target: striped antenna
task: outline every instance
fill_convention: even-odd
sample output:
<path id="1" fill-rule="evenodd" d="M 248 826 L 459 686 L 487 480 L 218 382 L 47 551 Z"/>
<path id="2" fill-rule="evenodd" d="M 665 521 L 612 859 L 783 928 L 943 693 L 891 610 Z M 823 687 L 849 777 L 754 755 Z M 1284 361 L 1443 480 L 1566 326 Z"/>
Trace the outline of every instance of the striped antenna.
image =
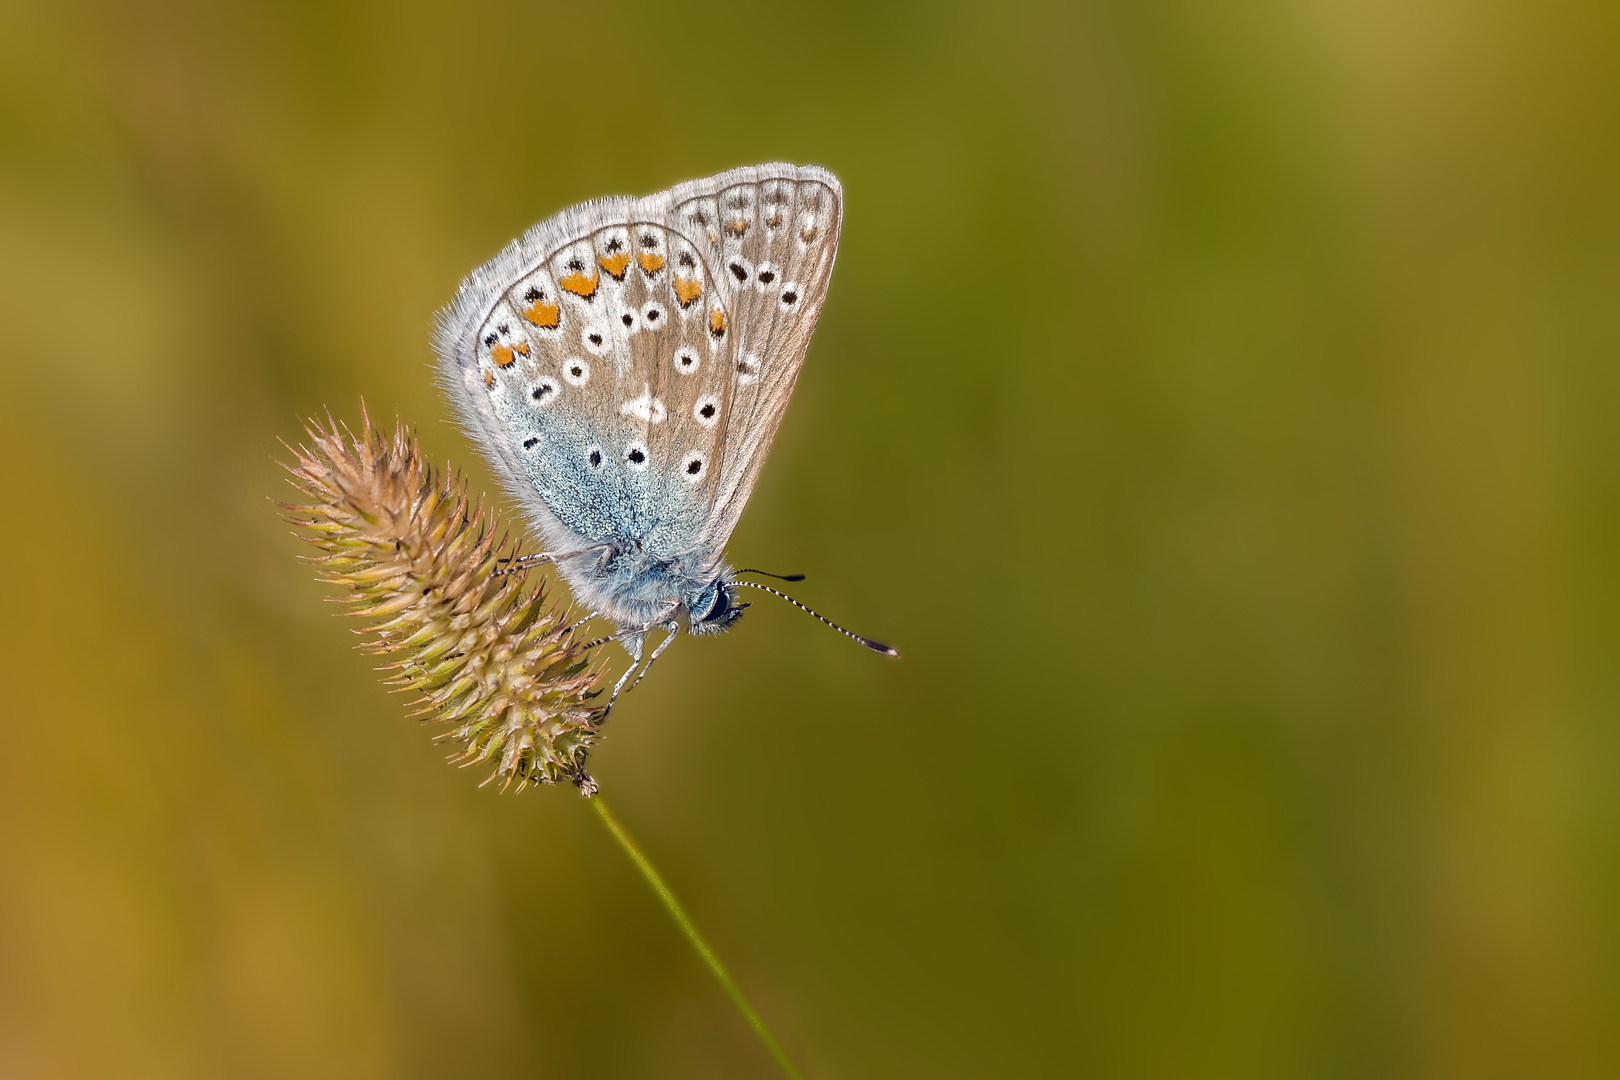
<path id="1" fill-rule="evenodd" d="M 790 596 L 775 589 L 761 584 L 742 581 L 733 581 L 734 585 L 762 590 L 785 600 L 835 630 L 871 650 L 894 657 L 900 657 L 898 651 L 886 645 L 854 633 L 836 624 Z"/>

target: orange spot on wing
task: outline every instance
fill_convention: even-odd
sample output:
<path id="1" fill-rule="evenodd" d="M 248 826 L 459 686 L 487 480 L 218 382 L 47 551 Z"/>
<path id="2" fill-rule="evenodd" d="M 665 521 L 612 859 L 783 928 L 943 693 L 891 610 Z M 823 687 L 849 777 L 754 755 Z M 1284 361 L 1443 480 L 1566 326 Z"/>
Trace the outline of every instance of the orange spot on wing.
<path id="1" fill-rule="evenodd" d="M 519 342 L 512 346 L 512 351 L 525 357 L 529 357 L 530 349 L 527 342 Z"/>
<path id="2" fill-rule="evenodd" d="M 732 220 L 726 222 L 723 227 L 724 231 L 735 238 L 741 238 L 747 231 L 749 224 L 746 220 Z"/>
<path id="3" fill-rule="evenodd" d="M 678 299 L 683 307 L 688 307 L 702 294 L 703 288 L 700 281 L 687 279 L 677 278 L 674 283 L 674 289 Z"/>
<path id="4" fill-rule="evenodd" d="M 607 257 L 598 257 L 598 264 L 616 280 L 622 280 L 629 263 L 629 255 L 622 251 Z"/>
<path id="5" fill-rule="evenodd" d="M 497 344 L 491 348 L 491 358 L 498 367 L 505 367 L 513 364 L 513 348 L 502 344 Z"/>
<path id="6" fill-rule="evenodd" d="M 598 284 L 598 277 L 594 274 L 588 276 L 582 272 L 574 272 L 562 278 L 558 284 L 561 288 L 580 297 L 588 299 L 593 296 Z"/>
<path id="7" fill-rule="evenodd" d="M 665 259 L 656 253 L 648 252 L 643 252 L 638 257 L 639 264 L 646 274 L 651 275 L 655 273 L 665 265 Z"/>
<path id="8" fill-rule="evenodd" d="M 536 299 L 523 313 L 524 318 L 532 324 L 541 328 L 555 328 L 559 322 L 559 306 Z"/>
<path id="9" fill-rule="evenodd" d="M 495 383 L 495 377 L 493 371 L 486 369 L 483 372 L 483 380 L 487 388 L 492 389 Z"/>
<path id="10" fill-rule="evenodd" d="M 711 333 L 717 337 L 723 334 L 725 330 L 726 324 L 725 316 L 721 310 L 717 309 L 711 311 L 709 318 L 709 328 Z"/>

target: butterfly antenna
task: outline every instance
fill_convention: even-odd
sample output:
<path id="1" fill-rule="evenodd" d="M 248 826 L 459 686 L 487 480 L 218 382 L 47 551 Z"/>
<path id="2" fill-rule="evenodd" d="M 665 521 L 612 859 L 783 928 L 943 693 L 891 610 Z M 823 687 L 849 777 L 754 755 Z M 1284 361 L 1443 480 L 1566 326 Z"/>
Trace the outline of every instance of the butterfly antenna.
<path id="1" fill-rule="evenodd" d="M 775 574 L 756 569 L 744 569 L 735 572 L 742 574 L 758 574 L 780 580 L 791 582 L 796 582 L 805 580 L 806 575 L 802 574 L 784 575 Z"/>
<path id="2" fill-rule="evenodd" d="M 733 581 L 734 585 L 758 589 L 772 594 L 787 601 L 833 629 L 871 650 L 895 657 L 900 657 L 898 651 L 886 645 L 854 633 L 836 624 L 790 596 L 773 588 L 753 582 Z"/>

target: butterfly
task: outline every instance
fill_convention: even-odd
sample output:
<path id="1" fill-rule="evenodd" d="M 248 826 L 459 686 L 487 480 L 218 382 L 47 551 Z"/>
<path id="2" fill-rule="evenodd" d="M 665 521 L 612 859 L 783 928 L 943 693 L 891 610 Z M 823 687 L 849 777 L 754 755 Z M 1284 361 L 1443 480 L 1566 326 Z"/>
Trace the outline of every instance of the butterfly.
<path id="1" fill-rule="evenodd" d="M 835 176 L 820 168 L 767 163 L 684 183 L 646 198 L 608 198 L 572 207 L 535 226 L 470 275 L 436 321 L 435 346 L 442 382 L 459 416 L 547 548 L 524 561 L 553 563 L 579 603 L 612 623 L 632 662 L 614 688 L 614 698 L 640 665 L 648 632 L 667 631 L 646 661 L 649 668 L 682 628 L 696 636 L 728 630 L 744 612 L 738 589 L 755 588 L 780 596 L 870 649 L 898 657 L 896 650 L 845 630 L 775 589 L 744 580 L 725 562 L 724 550 L 755 484 L 796 382 L 828 288 L 842 222 L 843 192 Z"/>

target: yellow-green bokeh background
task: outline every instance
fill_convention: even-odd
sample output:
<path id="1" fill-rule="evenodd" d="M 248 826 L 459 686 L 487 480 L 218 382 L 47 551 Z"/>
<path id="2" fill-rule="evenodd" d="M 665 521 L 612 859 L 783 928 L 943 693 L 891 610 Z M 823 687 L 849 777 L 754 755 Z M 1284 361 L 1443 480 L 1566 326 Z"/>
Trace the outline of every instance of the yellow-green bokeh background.
<path id="1" fill-rule="evenodd" d="M 906 652 L 898 664 L 861 652 L 785 606 L 759 605 L 724 639 L 679 642 L 615 715 L 592 771 L 813 1077 L 1590 1077 L 1620 1075 L 1620 364 L 1620 9 L 1606 0 L 694 5 L 60 3 L 8 0 L 0 8 L 0 457 L 6 465 L 0 601 L 0 1074 L 9 1077 L 769 1077 L 766 1057 L 574 791 L 480 792 L 382 690 L 275 515 L 277 440 L 323 406 L 416 422 L 429 455 L 490 478 L 433 389 L 426 332 L 461 275 L 531 223 L 569 204 L 775 159 L 829 166 L 848 193 L 839 269 L 793 407 L 730 551 L 743 564 L 810 573 L 803 599 Z"/>

